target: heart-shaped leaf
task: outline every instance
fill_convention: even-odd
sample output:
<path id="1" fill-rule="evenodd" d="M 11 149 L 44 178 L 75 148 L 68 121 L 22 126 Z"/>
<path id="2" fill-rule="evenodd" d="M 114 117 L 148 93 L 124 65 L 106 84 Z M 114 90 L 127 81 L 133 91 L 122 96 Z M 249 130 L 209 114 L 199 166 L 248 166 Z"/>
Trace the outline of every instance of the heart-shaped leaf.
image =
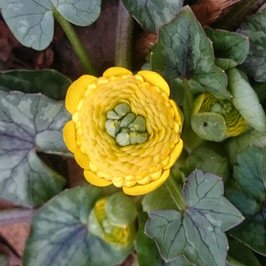
<path id="1" fill-rule="evenodd" d="M 149 236 L 154 239 L 158 247 L 163 258 L 168 261 L 182 255 L 190 262 L 200 266 L 211 265 L 225 265 L 228 242 L 224 232 L 235 226 L 244 220 L 242 215 L 232 204 L 223 197 L 224 190 L 223 183 L 219 177 L 211 174 L 205 174 L 199 170 L 193 172 L 188 178 L 188 182 L 184 185 L 183 195 L 187 205 L 187 210 L 183 213 L 173 210 L 164 210 L 150 213 L 149 216 L 150 217 L 146 225 L 146 231 Z"/>
<path id="2" fill-rule="evenodd" d="M 54 32 L 54 23 L 53 14 L 54 10 L 58 11 L 64 18 L 75 25 L 84 26 L 90 25 L 92 23 L 97 19 L 100 13 L 101 0 L 92 0 L 88 1 L 82 0 L 27 0 L 0 0 L 0 6 L 2 9 L 2 14 L 7 24 L 15 36 L 24 46 L 39 50 L 43 50 L 49 45 L 52 40 Z"/>
<path id="3" fill-rule="evenodd" d="M 231 234 L 245 244 L 250 247 L 255 251 L 264 255 L 266 255 L 266 226 L 265 228 L 266 215 L 266 148 L 261 149 L 256 147 L 249 147 L 242 152 L 238 157 L 238 164 L 235 168 L 234 174 L 237 181 L 238 186 L 228 189 L 227 196 L 243 213 L 246 217 L 246 219 L 242 224 L 230 231 Z"/>
<path id="4" fill-rule="evenodd" d="M 245 22 L 241 26 L 238 32 L 244 34 L 248 36 L 250 41 L 250 49 L 247 57 L 243 65 L 243 68 L 248 75 L 252 76 L 256 81 L 261 82 L 266 82 L 266 49 L 265 45 L 266 41 L 266 8 L 264 10 L 251 17 Z"/>
<path id="5" fill-rule="evenodd" d="M 68 152 L 62 137 L 62 129 L 64 125 L 69 119 L 69 115 L 64 106 L 64 102 L 56 102 L 40 94 L 26 94 L 19 92 L 8 92 L 0 91 L 0 185 L 1 197 L 16 204 L 23 205 L 34 206 L 43 203 L 59 192 L 65 184 L 64 178 L 48 167 L 45 163 L 41 161 L 36 152 L 39 151 L 49 153 L 55 153 L 60 154 Z"/>
<path id="6" fill-rule="evenodd" d="M 163 26 L 160 31 L 157 45 L 155 47 L 151 57 L 152 64 L 152 68 L 170 81 L 176 79 L 187 79 L 190 90 L 194 93 L 208 91 L 220 98 L 230 98 L 230 93 L 226 90 L 227 82 L 227 78 L 224 71 L 214 65 L 214 55 L 212 46 L 204 31 L 195 17 L 189 7 L 184 7 L 170 23 Z"/>
<path id="7" fill-rule="evenodd" d="M 243 63 L 246 58 L 249 51 L 249 41 L 247 37 L 238 33 L 215 29 L 207 28 L 206 27 L 205 31 L 207 35 L 211 40 L 213 44 L 215 55 L 218 59 L 216 61 L 217 65 L 225 70 L 227 70 L 236 66 Z"/>
<path id="8" fill-rule="evenodd" d="M 182 8 L 183 4 L 183 0 L 163 0 L 165 1 L 157 0 L 149 0 L 145 1 L 139 0 L 123 0 L 123 3 L 128 10 L 136 19 L 143 28 L 147 31 L 157 33 L 162 25 L 167 23 L 171 21 L 178 11 Z"/>
<path id="9" fill-rule="evenodd" d="M 25 93 L 41 93 L 53 99 L 59 100 L 63 100 L 65 97 L 67 89 L 71 83 L 70 79 L 58 72 L 54 70 L 50 69 L 46 69 L 44 70 L 13 70 L 0 72 L 0 90 L 10 91 L 13 90 L 19 90 Z"/>
<path id="10" fill-rule="evenodd" d="M 33 218 L 33 222 L 29 238 L 27 239 L 23 260 L 23 265 L 28 266 L 37 266 L 35 265 L 50 266 L 52 265 L 57 266 L 105 266 L 114 265 L 120 263 L 124 260 L 131 250 L 127 249 L 119 249 L 111 246 L 90 232 L 90 226 L 88 223 L 88 217 L 96 201 L 100 195 L 100 189 L 90 186 L 84 186 L 66 190 L 50 201 L 38 211 Z"/>

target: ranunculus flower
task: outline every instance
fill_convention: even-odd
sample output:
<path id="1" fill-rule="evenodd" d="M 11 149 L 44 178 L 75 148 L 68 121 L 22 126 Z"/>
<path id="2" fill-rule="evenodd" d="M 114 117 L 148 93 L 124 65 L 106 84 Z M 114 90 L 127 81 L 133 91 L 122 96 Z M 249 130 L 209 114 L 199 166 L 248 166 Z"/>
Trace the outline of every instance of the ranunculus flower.
<path id="1" fill-rule="evenodd" d="M 117 187 L 123 187 L 124 193 L 131 195 L 139 195 L 151 192 L 165 182 L 169 175 L 170 168 L 179 156 L 183 147 L 183 142 L 180 138 L 181 128 L 181 119 L 180 114 L 174 101 L 169 99 L 170 90 L 168 84 L 158 73 L 150 71 L 141 71 L 134 75 L 128 70 L 120 67 L 112 67 L 105 71 L 102 77 L 98 78 L 88 75 L 83 75 L 69 87 L 66 98 L 66 108 L 72 115 L 72 120 L 66 124 L 63 132 L 66 145 L 74 154 L 75 159 L 84 170 L 84 175 L 88 182 L 97 186 L 106 186 L 113 184 Z"/>

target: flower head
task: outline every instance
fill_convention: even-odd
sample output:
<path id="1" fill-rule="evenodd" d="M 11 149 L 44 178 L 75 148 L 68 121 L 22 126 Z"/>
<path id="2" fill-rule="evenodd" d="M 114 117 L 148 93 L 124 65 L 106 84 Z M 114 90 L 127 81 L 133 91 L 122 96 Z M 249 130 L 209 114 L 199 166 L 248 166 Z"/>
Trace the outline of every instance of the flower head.
<path id="1" fill-rule="evenodd" d="M 165 182 L 169 175 L 170 168 L 179 156 L 184 145 L 180 138 L 181 128 L 181 119 L 176 104 L 169 97 L 170 90 L 165 80 L 157 72 L 147 71 L 141 71 L 134 75 L 128 70 L 119 66 L 107 69 L 100 78 L 88 75 L 82 76 L 71 84 L 68 90 L 66 98 L 66 108 L 72 115 L 72 120 L 65 125 L 64 132 L 64 139 L 67 146 L 74 154 L 76 161 L 84 170 L 84 175 L 88 182 L 97 186 L 106 186 L 113 184 L 117 187 L 122 187 L 125 193 L 131 195 L 139 195 L 147 193 L 155 189 Z"/>

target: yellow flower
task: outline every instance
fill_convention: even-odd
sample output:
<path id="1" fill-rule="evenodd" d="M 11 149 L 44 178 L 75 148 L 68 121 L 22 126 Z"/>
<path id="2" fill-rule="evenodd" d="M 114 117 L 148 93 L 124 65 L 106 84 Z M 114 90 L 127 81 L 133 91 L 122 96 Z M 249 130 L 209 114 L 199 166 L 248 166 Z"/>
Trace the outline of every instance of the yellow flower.
<path id="1" fill-rule="evenodd" d="M 72 115 L 72 120 L 66 124 L 63 133 L 65 142 L 70 151 L 72 151 L 77 162 L 84 170 L 84 175 L 88 182 L 97 186 L 107 186 L 113 183 L 117 187 L 123 187 L 124 193 L 131 195 L 139 195 L 151 192 L 165 182 L 169 175 L 169 170 L 181 153 L 183 146 L 183 142 L 180 138 L 181 128 L 181 119 L 175 102 L 169 99 L 170 90 L 168 84 L 158 73 L 150 71 L 141 71 L 134 75 L 127 69 L 120 67 L 115 67 L 107 69 L 100 78 L 88 75 L 82 76 L 69 87 L 66 98 L 66 108 Z"/>

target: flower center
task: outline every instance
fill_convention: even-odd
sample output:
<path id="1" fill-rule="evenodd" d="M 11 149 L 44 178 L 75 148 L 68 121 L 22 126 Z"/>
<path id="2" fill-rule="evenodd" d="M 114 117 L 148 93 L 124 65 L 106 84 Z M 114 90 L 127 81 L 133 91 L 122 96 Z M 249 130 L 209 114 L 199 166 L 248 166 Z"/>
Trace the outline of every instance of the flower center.
<path id="1" fill-rule="evenodd" d="M 146 128 L 146 121 L 144 117 L 139 115 L 135 115 L 131 110 L 130 106 L 125 103 L 119 103 L 114 109 L 107 112 L 106 117 L 105 128 L 107 133 L 116 140 L 116 143 L 120 146 L 124 146 L 136 144 L 140 144 L 146 142 L 148 138 L 148 134 Z"/>

